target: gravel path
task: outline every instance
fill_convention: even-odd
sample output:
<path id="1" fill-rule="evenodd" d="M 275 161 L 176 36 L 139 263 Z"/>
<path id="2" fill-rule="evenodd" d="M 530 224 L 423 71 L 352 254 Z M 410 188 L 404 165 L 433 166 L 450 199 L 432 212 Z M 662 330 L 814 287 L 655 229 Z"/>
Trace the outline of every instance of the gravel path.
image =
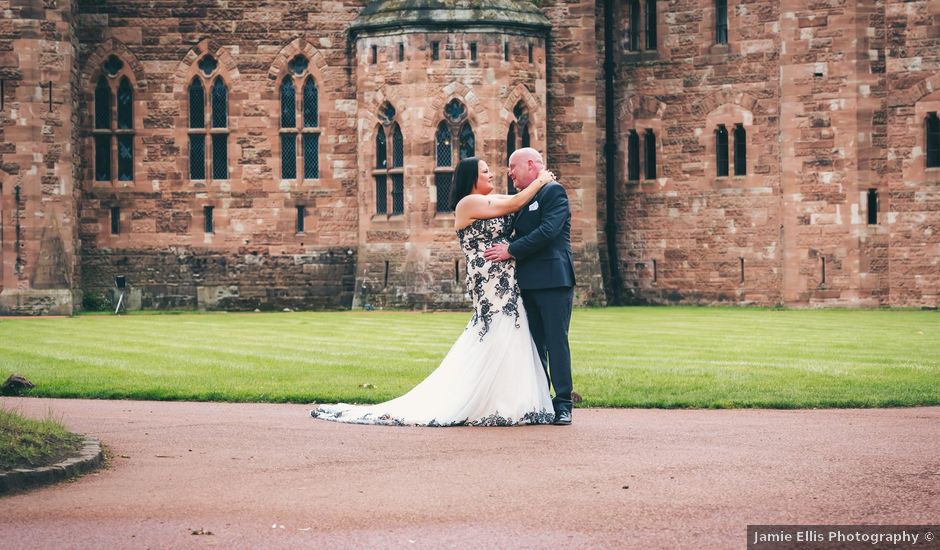
<path id="1" fill-rule="evenodd" d="M 75 481 L 0 498 L 0 546 L 7 548 L 305 548 L 329 546 L 335 548 L 542 548 L 559 545 L 598 548 L 744 548 L 747 524 L 923 524 L 940 522 L 940 407 L 872 410 L 651 410 L 577 409 L 571 427 L 540 426 L 511 428 L 411 428 L 344 425 L 310 419 L 307 405 L 284 405 L 72 400 L 1 398 L 1 405 L 38 418 L 51 412 L 73 430 L 98 437 L 111 453 L 110 467 Z"/>

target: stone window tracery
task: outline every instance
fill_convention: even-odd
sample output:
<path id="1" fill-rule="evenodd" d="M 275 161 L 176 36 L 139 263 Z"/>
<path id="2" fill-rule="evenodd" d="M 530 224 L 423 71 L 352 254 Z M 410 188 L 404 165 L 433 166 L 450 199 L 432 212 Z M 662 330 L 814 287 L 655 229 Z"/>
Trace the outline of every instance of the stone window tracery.
<path id="1" fill-rule="evenodd" d="M 397 112 L 391 104 L 387 102 L 380 109 L 378 116 L 380 123 L 377 127 L 375 143 L 375 166 L 373 171 L 376 193 L 376 214 L 383 214 L 400 215 L 404 213 L 404 143 L 402 131 L 396 119 Z M 391 192 L 389 197 L 389 182 L 391 182 Z M 389 213 L 389 202 L 391 202 L 391 210 Z M 388 158 L 392 159 L 389 167 Z"/>
<path id="2" fill-rule="evenodd" d="M 468 114 L 465 105 L 455 97 L 444 107 L 444 120 L 441 121 L 435 134 L 436 154 L 435 180 L 437 203 L 436 212 L 451 212 L 449 201 L 454 170 L 453 163 L 454 158 L 461 160 L 475 155 L 475 137 L 468 118 Z"/>
<path id="3" fill-rule="evenodd" d="M 97 81 L 94 94 L 94 169 L 95 181 L 103 182 L 124 181 L 134 181 L 134 92 L 126 64 L 113 54 L 103 63 L 101 73 Z"/>
<path id="4" fill-rule="evenodd" d="M 716 173 L 716 177 L 727 177 L 733 166 L 733 176 L 747 176 L 747 145 L 746 130 L 743 123 L 735 123 L 730 134 L 725 124 L 718 124 L 715 133 Z M 729 157 L 733 151 L 733 162 Z M 733 137 L 733 143 L 729 140 Z"/>
<path id="5" fill-rule="evenodd" d="M 510 123 L 507 135 L 506 154 L 507 162 L 509 157 L 517 148 L 530 147 L 531 141 L 529 113 L 524 103 L 520 100 L 513 109 L 513 115 L 514 119 Z M 515 194 L 517 191 L 514 186 L 511 177 L 507 176 L 507 189 L 509 194 Z"/>
<path id="6" fill-rule="evenodd" d="M 280 136 L 281 146 L 281 179 L 298 179 L 299 174 L 302 180 L 319 178 L 319 139 L 321 130 L 319 126 L 318 105 L 319 94 L 316 82 L 309 72 L 309 62 L 305 56 L 297 55 L 288 64 L 289 73 L 281 80 L 280 90 L 281 112 Z M 301 167 L 298 171 L 298 162 Z"/>
<path id="7" fill-rule="evenodd" d="M 189 132 L 190 180 L 227 180 L 229 176 L 228 171 L 228 139 L 229 135 L 228 120 L 228 88 L 223 77 L 219 73 L 219 63 L 213 55 L 207 54 L 200 59 L 197 65 L 198 71 L 191 80 L 188 92 L 189 102 Z"/>

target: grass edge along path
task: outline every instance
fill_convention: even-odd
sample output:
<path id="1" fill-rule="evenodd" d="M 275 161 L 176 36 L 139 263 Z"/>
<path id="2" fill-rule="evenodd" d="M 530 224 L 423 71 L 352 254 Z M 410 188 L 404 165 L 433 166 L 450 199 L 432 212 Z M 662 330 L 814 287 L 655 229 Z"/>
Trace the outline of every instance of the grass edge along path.
<path id="1" fill-rule="evenodd" d="M 381 402 L 407 392 L 437 366 L 470 318 L 467 312 L 426 313 L 393 311 L 321 312 L 104 316 L 92 315 L 69 318 L 0 319 L 0 377 L 16 371 L 38 385 L 27 395 L 44 397 L 263 402 Z M 940 405 L 940 313 L 935 311 L 664 307 L 576 308 L 570 332 L 575 390 L 585 397 L 582 406 L 681 408 L 800 408 Z"/>
<path id="2" fill-rule="evenodd" d="M 69 432 L 61 423 L 50 416 L 41 420 L 26 418 L 6 408 L 0 403 L 0 472 L 6 472 L 21 468 L 33 468 L 51 465 L 77 453 L 81 449 L 84 440 L 83 436 Z"/>

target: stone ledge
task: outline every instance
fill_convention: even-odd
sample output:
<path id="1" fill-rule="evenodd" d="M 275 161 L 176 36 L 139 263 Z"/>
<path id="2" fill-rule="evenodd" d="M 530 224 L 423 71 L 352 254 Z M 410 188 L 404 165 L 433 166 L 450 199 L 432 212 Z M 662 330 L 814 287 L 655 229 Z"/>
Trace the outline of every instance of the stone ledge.
<path id="1" fill-rule="evenodd" d="M 6 472 L 0 472 L 0 496 L 39 485 L 52 483 L 75 477 L 93 470 L 101 466 L 105 460 L 99 440 L 87 435 L 82 448 L 77 456 L 68 458 L 54 465 L 31 469 L 18 469 Z"/>

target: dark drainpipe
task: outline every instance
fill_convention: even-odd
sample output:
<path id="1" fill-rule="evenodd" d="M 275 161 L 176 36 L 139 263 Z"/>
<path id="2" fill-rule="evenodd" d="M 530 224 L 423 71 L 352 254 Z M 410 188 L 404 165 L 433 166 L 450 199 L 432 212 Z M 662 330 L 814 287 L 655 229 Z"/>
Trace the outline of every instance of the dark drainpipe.
<path id="1" fill-rule="evenodd" d="M 615 69 L 614 56 L 615 40 L 614 13 L 613 0 L 604 0 L 604 70 L 605 92 L 604 98 L 605 106 L 605 145 L 604 149 L 606 173 L 605 187 L 606 191 L 606 218 L 605 231 L 608 257 L 609 283 L 608 305 L 623 305 L 619 255 L 617 245 L 617 236 L 619 232 L 616 219 L 617 208 L 616 169 L 615 163 L 616 153 L 616 137 L 614 95 L 614 83 Z"/>

